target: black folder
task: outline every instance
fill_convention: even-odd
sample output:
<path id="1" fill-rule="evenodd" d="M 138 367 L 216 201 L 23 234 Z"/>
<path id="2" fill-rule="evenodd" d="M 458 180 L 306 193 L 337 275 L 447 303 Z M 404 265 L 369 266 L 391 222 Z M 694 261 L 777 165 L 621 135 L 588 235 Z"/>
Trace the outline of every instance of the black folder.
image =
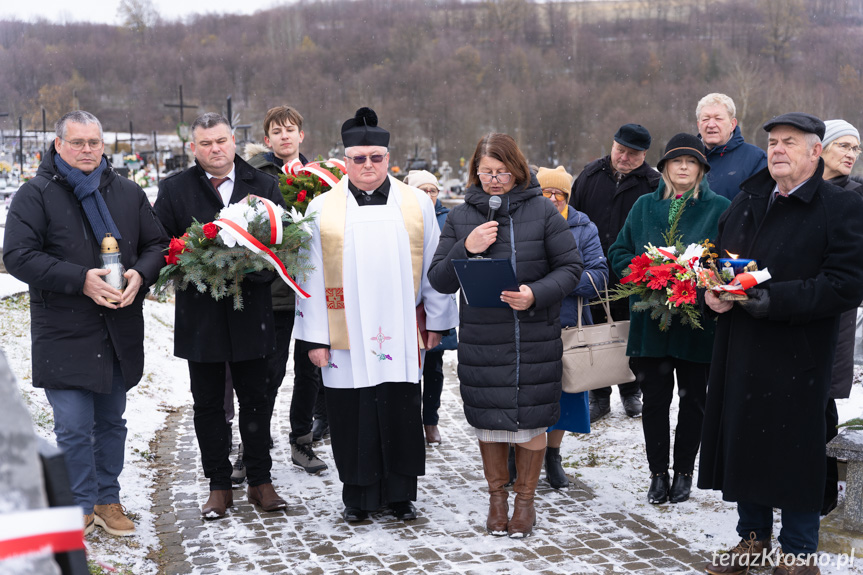
<path id="1" fill-rule="evenodd" d="M 462 293 L 468 305 L 472 307 L 488 307 L 509 308 L 509 305 L 500 300 L 501 291 L 519 291 L 519 286 L 511 262 L 507 259 L 473 258 L 469 259 L 456 259 L 452 261 L 461 287 Z"/>

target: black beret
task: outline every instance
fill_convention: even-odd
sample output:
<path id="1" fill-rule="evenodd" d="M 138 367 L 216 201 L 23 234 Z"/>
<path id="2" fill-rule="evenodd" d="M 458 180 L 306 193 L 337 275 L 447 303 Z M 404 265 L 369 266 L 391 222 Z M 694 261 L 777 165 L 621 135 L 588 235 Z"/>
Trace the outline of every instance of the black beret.
<path id="1" fill-rule="evenodd" d="M 817 134 L 822 139 L 824 138 L 826 127 L 824 122 L 815 116 L 809 114 L 797 112 L 793 112 L 780 115 L 775 117 L 763 125 L 763 129 L 769 133 L 776 125 L 788 125 L 807 133 Z"/>
<path id="2" fill-rule="evenodd" d="M 341 132 L 343 144 L 345 148 L 356 146 L 377 146 L 388 147 L 390 136 L 389 132 L 378 126 L 378 119 L 376 113 L 371 109 L 367 107 L 363 107 L 356 111 L 354 118 L 349 119 L 342 125 Z"/>

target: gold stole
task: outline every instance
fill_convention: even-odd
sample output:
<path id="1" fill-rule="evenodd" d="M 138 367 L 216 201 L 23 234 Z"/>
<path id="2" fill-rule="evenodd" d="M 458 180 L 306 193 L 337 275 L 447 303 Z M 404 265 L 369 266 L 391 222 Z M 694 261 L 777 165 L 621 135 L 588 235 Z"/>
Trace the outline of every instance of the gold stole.
<path id="1" fill-rule="evenodd" d="M 331 191 L 325 193 L 319 221 L 321 238 L 324 279 L 330 341 L 330 349 L 350 349 L 345 310 L 343 276 L 344 237 L 346 220 L 347 196 L 350 192 L 347 188 L 348 177 L 344 177 Z M 395 179 L 389 181 L 398 188 L 401 196 L 400 206 L 405 226 L 409 235 L 415 299 L 420 292 L 423 263 L 424 233 L 424 221 L 421 207 L 411 188 Z"/>

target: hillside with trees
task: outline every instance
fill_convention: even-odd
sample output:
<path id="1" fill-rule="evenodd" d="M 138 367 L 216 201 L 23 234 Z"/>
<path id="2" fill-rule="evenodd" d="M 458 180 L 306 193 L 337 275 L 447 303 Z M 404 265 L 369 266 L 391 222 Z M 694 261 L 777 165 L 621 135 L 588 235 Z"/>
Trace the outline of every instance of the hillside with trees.
<path id="1" fill-rule="evenodd" d="M 304 0 L 251 15 L 201 15 L 178 22 L 161 21 L 147 0 L 122 0 L 123 26 L 0 21 L 0 111 L 24 118 L 26 130 L 41 127 L 41 107 L 51 124 L 61 113 L 78 106 L 98 114 L 108 131 L 125 131 L 132 120 L 137 131 L 168 133 L 175 129 L 179 112 L 163 104 L 177 102 L 177 87 L 183 85 L 185 101 L 199 107 L 185 112 L 187 122 L 201 111 L 224 111 L 228 94 L 241 123 L 252 123 L 251 137 L 261 140 L 261 121 L 268 106 L 285 103 L 296 106 L 306 118 L 306 151 L 325 154 L 339 142 L 339 125 L 363 104 L 373 107 L 393 134 L 393 160 L 398 164 L 416 149 L 427 158 L 433 145 L 439 159 L 453 162 L 470 154 L 481 134 L 493 130 L 513 134 L 535 164 L 560 163 L 575 170 L 606 151 L 619 124 L 634 121 L 648 126 L 656 142 L 647 159 L 654 164 L 669 136 L 681 131 L 695 132 L 694 112 L 697 99 L 711 91 L 723 91 L 734 97 L 745 138 L 764 147 L 760 125 L 775 114 L 795 110 L 861 123 L 860 93 L 863 86 L 863 2 L 856 0 L 646 0 L 532 3 L 526 0 Z M 2 118 L 0 126 L 11 130 L 10 118 Z"/>

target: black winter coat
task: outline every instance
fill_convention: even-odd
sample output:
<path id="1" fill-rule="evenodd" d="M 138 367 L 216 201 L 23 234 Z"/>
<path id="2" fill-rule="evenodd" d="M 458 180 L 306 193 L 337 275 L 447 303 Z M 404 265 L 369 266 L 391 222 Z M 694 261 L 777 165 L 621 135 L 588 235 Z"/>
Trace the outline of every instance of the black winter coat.
<path id="1" fill-rule="evenodd" d="M 509 308 L 472 308 L 461 297 L 458 354 L 458 373 L 466 418 L 474 428 L 513 431 L 548 427 L 559 419 L 562 369 L 562 353 L 560 315 L 561 302 L 578 284 L 583 265 L 570 228 L 549 200 L 543 197 L 536 179 L 532 177 L 530 184 L 518 186 L 501 197 L 503 201 L 496 218 L 500 224 L 497 239 L 487 252 L 488 257 L 514 260 L 517 281 L 531 288 L 536 299 L 534 306 L 526 311 L 516 311 Z M 460 288 L 451 260 L 466 258 L 465 238 L 479 225 L 487 221 L 489 195 L 475 185 L 467 190 L 464 204 L 456 207 L 449 214 L 429 271 L 429 281 L 434 288 L 443 293 L 455 293 Z"/>
<path id="2" fill-rule="evenodd" d="M 201 293 L 192 285 L 176 294 L 174 352 L 175 356 L 198 362 L 234 362 L 263 358 L 275 350 L 274 330 L 270 284 L 275 277 L 275 272 L 256 272 L 245 277 L 242 282 L 243 311 L 234 310 L 232 298 L 226 297 L 216 301 L 207 293 Z M 203 223 L 213 221 L 223 206 L 221 198 L 213 188 L 202 168 L 198 164 L 162 181 L 154 208 L 165 229 L 173 237 L 180 237 L 192 223 L 193 219 Z M 236 179 L 230 203 L 240 202 L 250 194 L 270 199 L 281 206 L 285 205 L 274 178 L 253 168 L 238 156 L 235 156 Z"/>
<path id="3" fill-rule="evenodd" d="M 586 215 L 597 227 L 603 254 L 607 257 L 610 246 L 615 242 L 634 204 L 640 197 L 656 190 L 661 178 L 660 174 L 645 162 L 640 166 L 624 176 L 618 185 L 616 180 L 609 155 L 587 164 L 573 184 L 569 204 Z M 629 306 L 626 300 L 611 301 L 611 310 L 616 320 L 629 319 Z M 616 271 L 609 266 L 609 289 L 613 289 L 620 281 Z"/>
<path id="4" fill-rule="evenodd" d="M 839 329 L 829 397 L 834 399 L 849 398 L 853 382 L 854 354 L 857 314 L 857 308 L 841 313 Z M 853 191 L 863 196 L 863 183 L 851 180 L 847 175 L 829 180 L 829 182 L 848 191 Z"/>
<path id="5" fill-rule="evenodd" d="M 773 276 L 764 286 L 771 296 L 767 318 L 756 319 L 738 305 L 718 317 L 705 411 L 698 488 L 722 490 L 724 500 L 750 502 L 770 507 L 807 512 L 819 511 L 822 507 L 825 477 L 825 415 L 840 313 L 857 306 L 863 295 L 863 232 L 857 222 L 863 221 L 863 199 L 823 181 L 823 162 L 819 166 L 812 178 L 788 197 L 778 197 L 768 209 L 769 198 L 776 184 L 766 168 L 746 181 L 720 221 L 716 252 L 727 251 L 758 260 Z"/>
<path id="6" fill-rule="evenodd" d="M 131 181 L 118 175 L 110 166 L 102 174 L 99 190 L 122 237 L 118 242 L 123 265 L 140 273 L 144 282 L 131 306 L 114 310 L 98 305 L 82 292 L 88 269 L 101 267 L 100 246 L 102 238 L 95 238 L 82 207 L 71 186 L 57 171 L 54 163 L 55 151 L 52 146 L 40 165 L 36 177 L 23 185 L 15 195 L 7 217 L 2 259 L 9 273 L 30 286 L 30 301 L 33 383 L 35 387 L 54 389 L 79 389 L 108 394 L 112 386 L 114 353 L 118 356 L 127 391 L 136 385 L 142 377 L 144 364 L 144 323 L 142 310 L 144 297 L 164 263 L 163 251 L 169 242 L 142 189 Z"/>

